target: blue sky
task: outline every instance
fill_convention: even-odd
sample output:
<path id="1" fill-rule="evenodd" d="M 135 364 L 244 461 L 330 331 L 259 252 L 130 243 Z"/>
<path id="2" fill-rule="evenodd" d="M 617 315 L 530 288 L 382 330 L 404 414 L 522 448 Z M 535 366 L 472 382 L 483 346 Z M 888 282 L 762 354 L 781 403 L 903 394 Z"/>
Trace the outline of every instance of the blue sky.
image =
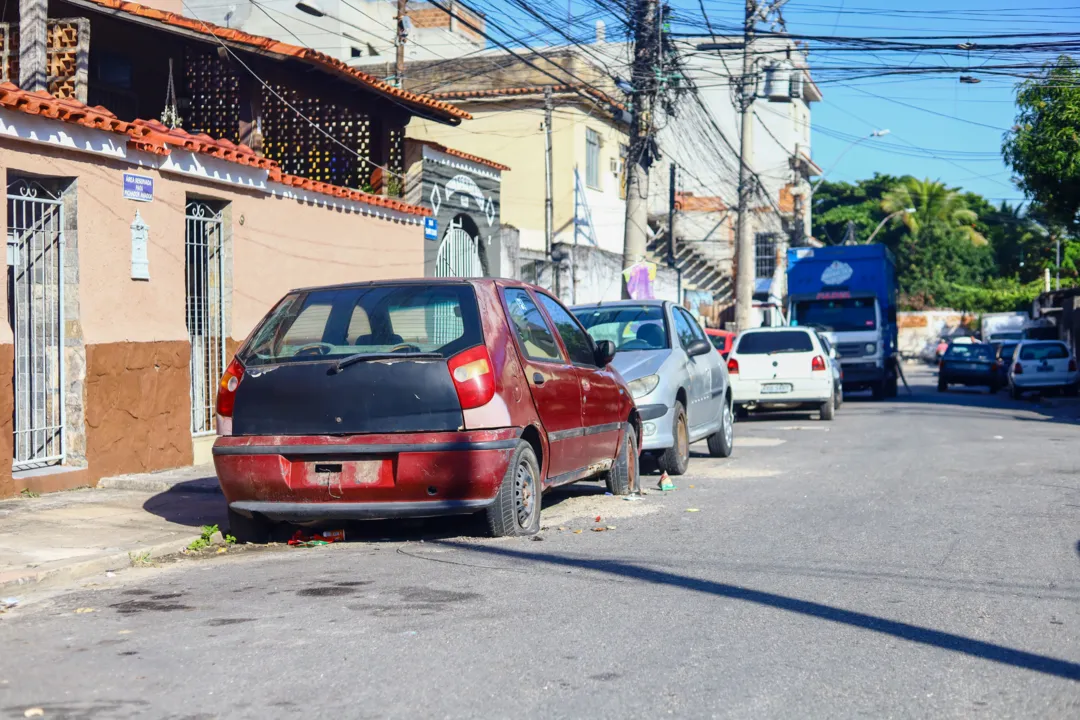
<path id="1" fill-rule="evenodd" d="M 1017 50 L 995 48 L 966 50 L 956 47 L 967 39 L 978 44 L 1075 42 L 1074 53 L 1080 57 L 1080 0 L 884 0 L 789 0 L 783 9 L 787 30 L 792 34 L 866 39 L 887 36 L 916 36 L 921 44 L 935 43 L 942 47 L 897 51 L 837 51 L 835 42 L 809 41 L 811 67 L 825 98 L 813 107 L 813 156 L 819 165 L 829 170 L 828 179 L 852 181 L 879 172 L 927 177 L 979 193 L 998 204 L 1003 198 L 1015 203 L 1022 199 L 999 155 L 1003 137 L 1015 120 L 1014 94 L 1019 78 L 1061 52 L 1059 48 Z M 493 20 L 505 23 L 506 32 L 534 45 L 566 43 L 565 35 L 543 27 L 521 7 L 525 5 L 569 31 L 583 42 L 592 42 L 596 18 L 606 20 L 609 40 L 625 36 L 625 28 L 609 13 L 615 0 L 470 0 Z M 740 33 L 744 0 L 668 0 L 673 8 L 672 31 L 707 35 L 702 8 L 718 36 Z M 1019 33 L 1075 33 L 1067 37 L 971 39 L 971 35 Z M 879 75 L 880 68 L 939 68 L 938 74 Z M 863 142 L 834 163 L 855 138 L 888 128 L 889 136 Z M 977 84 L 960 83 L 963 74 L 979 79 Z M 963 36 L 955 39 L 929 40 L 942 35 Z"/>
<path id="2" fill-rule="evenodd" d="M 873 75 L 874 67 L 906 65 L 965 67 L 1039 63 L 1058 51 L 1017 53 L 1009 51 L 957 51 L 948 56 L 934 52 L 830 53 L 823 43 L 810 41 L 810 61 L 825 98 L 813 107 L 813 154 L 818 165 L 829 169 L 855 136 L 864 136 L 876 129 L 890 129 L 890 135 L 861 143 L 843 156 L 827 178 L 850 181 L 880 172 L 933 178 L 982 194 L 991 199 L 1023 200 L 1000 157 L 1001 138 L 1015 120 L 1014 88 L 1020 79 L 994 71 L 969 73 L 982 81 L 977 84 L 960 84 L 961 71 L 936 75 L 862 77 L 851 80 L 850 75 Z M 931 0 L 789 0 L 783 11 L 789 33 L 857 37 L 953 35 L 1022 32 L 1076 32 L 1080 41 L 1080 0 L 1030 0 L 1028 4 L 1002 0 L 970 1 Z M 712 25 L 735 26 L 742 14 L 741 0 L 704 0 Z M 697 0 L 673 0 L 683 26 L 702 14 Z M 1000 43 L 1033 42 L 1023 38 L 975 41 Z M 826 69 L 832 67 L 855 68 L 866 64 L 868 72 Z M 946 44 L 965 42 L 959 39 L 933 41 Z M 1054 38 L 1050 41 L 1067 41 L 1074 38 Z"/>

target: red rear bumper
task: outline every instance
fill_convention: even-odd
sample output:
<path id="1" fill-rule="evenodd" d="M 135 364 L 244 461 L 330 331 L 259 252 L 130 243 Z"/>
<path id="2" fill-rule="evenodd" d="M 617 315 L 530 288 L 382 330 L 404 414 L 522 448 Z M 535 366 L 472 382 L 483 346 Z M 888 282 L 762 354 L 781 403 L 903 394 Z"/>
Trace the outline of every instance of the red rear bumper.
<path id="1" fill-rule="evenodd" d="M 487 506 L 495 497 L 521 433 L 516 428 L 467 432 L 330 436 L 220 437 L 213 448 L 217 476 L 230 507 L 244 514 L 259 513 L 275 519 L 295 520 L 406 517 L 418 517 L 471 512 Z"/>

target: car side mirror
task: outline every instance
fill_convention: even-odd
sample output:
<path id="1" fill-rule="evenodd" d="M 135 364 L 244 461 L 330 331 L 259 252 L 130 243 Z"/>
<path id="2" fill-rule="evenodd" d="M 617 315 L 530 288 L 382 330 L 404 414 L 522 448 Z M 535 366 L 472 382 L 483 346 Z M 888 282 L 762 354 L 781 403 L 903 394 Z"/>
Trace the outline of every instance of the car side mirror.
<path id="1" fill-rule="evenodd" d="M 612 341 L 606 340 L 601 340 L 596 343 L 595 352 L 595 361 L 598 367 L 604 368 L 612 361 L 616 354 L 616 346 Z"/>
<path id="2" fill-rule="evenodd" d="M 836 351 L 835 347 L 830 347 L 828 354 L 830 358 L 835 359 L 836 357 Z"/>
<path id="3" fill-rule="evenodd" d="M 707 341 L 698 339 L 693 341 L 686 349 L 686 353 L 691 357 L 703 355 L 713 351 L 711 344 Z"/>

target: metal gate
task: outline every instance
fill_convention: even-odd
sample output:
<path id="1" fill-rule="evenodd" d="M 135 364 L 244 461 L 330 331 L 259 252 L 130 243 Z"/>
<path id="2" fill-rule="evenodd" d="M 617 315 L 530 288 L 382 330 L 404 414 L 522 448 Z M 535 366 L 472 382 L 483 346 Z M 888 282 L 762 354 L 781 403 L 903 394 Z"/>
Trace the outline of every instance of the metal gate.
<path id="1" fill-rule="evenodd" d="M 65 452 L 65 412 L 62 391 L 64 383 L 63 351 L 64 335 L 63 294 L 63 209 L 60 195 L 31 180 L 19 179 L 8 185 L 8 260 L 12 273 L 9 288 L 15 352 L 14 385 L 14 430 L 13 469 L 22 470 L 62 462 Z"/>
<path id="2" fill-rule="evenodd" d="M 215 433 L 215 407 L 218 384 L 223 373 L 226 359 L 224 307 L 224 266 L 222 214 L 207 203 L 193 200 L 186 207 L 185 257 L 186 291 L 186 322 L 189 336 L 191 359 L 191 429 L 193 436 Z"/>
<path id="3" fill-rule="evenodd" d="M 483 277 L 484 273 L 479 253 L 478 240 L 464 229 L 460 220 L 451 221 L 438 251 L 435 269 L 435 277 Z"/>

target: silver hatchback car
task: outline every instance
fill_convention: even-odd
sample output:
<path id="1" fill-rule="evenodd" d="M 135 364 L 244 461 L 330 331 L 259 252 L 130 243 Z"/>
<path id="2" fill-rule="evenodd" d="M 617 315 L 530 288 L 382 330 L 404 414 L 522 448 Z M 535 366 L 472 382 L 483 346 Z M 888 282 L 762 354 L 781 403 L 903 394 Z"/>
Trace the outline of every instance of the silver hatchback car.
<path id="1" fill-rule="evenodd" d="M 572 311 L 595 340 L 610 340 L 618 349 L 612 364 L 627 382 L 636 404 L 643 427 L 642 451 L 656 456 L 660 468 L 673 476 L 686 473 L 692 443 L 707 438 L 710 454 L 715 457 L 728 457 L 733 449 L 732 393 L 724 360 L 710 343 L 700 325 L 688 311 L 672 302 L 656 300 L 628 300 L 573 307 Z"/>

